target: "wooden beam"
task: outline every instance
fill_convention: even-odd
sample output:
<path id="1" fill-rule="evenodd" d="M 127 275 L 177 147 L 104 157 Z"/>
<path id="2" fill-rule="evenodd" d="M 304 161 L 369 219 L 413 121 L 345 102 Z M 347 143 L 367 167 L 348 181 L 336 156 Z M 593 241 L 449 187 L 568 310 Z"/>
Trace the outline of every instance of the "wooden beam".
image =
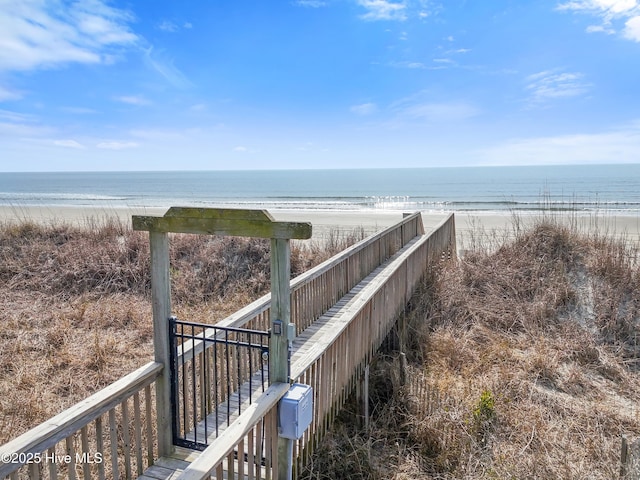
<path id="1" fill-rule="evenodd" d="M 111 410 L 125 399 L 154 381 L 162 369 L 162 364 L 151 362 L 94 394 L 20 436 L 0 447 L 0 459 L 4 454 L 40 453 L 55 445 L 60 441 L 68 437 L 106 412 Z M 0 462 L 0 478 L 3 478 L 21 466 L 17 464 Z"/>
<path id="2" fill-rule="evenodd" d="M 154 359 L 165 367 L 156 381 L 156 400 L 158 453 L 160 457 L 171 455 L 173 449 L 171 404 L 170 397 L 171 391 L 169 341 L 169 325 L 168 320 L 171 314 L 170 284 L 169 242 L 167 233 L 150 231 L 151 279 L 153 322 Z"/>
<path id="3" fill-rule="evenodd" d="M 268 212 L 261 210 L 215 209 L 172 207 L 163 217 L 149 216 L 132 216 L 133 230 L 164 232 L 234 236 L 287 239 L 306 239 L 311 238 L 312 226 L 307 222 L 285 222 L 275 221 Z"/>
<path id="4" fill-rule="evenodd" d="M 288 327 L 290 320 L 290 240 L 278 239 L 271 239 L 271 332 L 269 352 L 269 373 L 271 382 L 289 382 Z M 284 438 L 278 436 L 277 454 L 278 480 L 287 480 L 292 464 L 290 453 L 293 440 Z M 276 334 L 274 323 L 279 321 L 280 334 Z"/>
<path id="5" fill-rule="evenodd" d="M 243 220 L 262 221 L 266 221 L 275 222 L 275 220 L 269 212 L 265 210 L 239 209 L 211 208 L 177 207 L 172 207 L 165 213 L 165 217 L 185 217 L 209 219 Z"/>
<path id="6" fill-rule="evenodd" d="M 272 239 L 271 244 L 271 310 L 270 314 L 271 320 L 271 333 L 269 357 L 270 357 L 269 368 L 271 382 L 288 382 L 288 361 L 287 328 L 290 321 L 290 241 L 281 239 Z M 280 321 L 280 335 L 275 332 L 274 321 Z"/>

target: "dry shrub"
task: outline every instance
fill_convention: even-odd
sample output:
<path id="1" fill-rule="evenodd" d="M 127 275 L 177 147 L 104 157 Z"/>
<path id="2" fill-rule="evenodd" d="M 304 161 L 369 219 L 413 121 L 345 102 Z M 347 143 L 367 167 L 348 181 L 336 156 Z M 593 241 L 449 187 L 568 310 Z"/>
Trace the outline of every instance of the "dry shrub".
<path id="1" fill-rule="evenodd" d="M 268 240 L 229 237 L 231 238 L 194 235 L 176 235 L 171 237 L 172 279 L 172 292 L 176 302 L 191 302 L 200 303 L 209 299 L 223 298 L 230 294 L 241 290 L 254 298 L 267 291 L 269 287 L 270 262 L 269 257 L 270 245 Z"/>
<path id="2" fill-rule="evenodd" d="M 399 387 L 392 382 L 377 382 L 384 395 L 373 392 L 375 417 L 370 435 L 340 426 L 331 436 L 345 430 L 351 439 L 360 439 L 358 445 L 332 438 L 332 443 L 321 448 L 319 455 L 337 458 L 341 452 L 350 455 L 362 445 L 384 445 L 373 457 L 370 478 L 436 478 L 440 479 L 511 478 L 605 479 L 618 478 L 622 433 L 632 438 L 640 437 L 640 373 L 638 369 L 638 337 L 640 326 L 640 276 L 636 246 L 607 237 L 581 234 L 572 226 L 546 220 L 527 228 L 514 227 L 515 239 L 491 242 L 491 248 L 468 251 L 462 259 L 431 273 L 412 300 L 407 318 L 409 334 L 405 346 L 410 363 L 407 386 Z M 349 478 L 334 469 L 315 478 Z M 338 448 L 344 451 L 327 453 L 324 448 Z M 395 378 L 391 367 L 384 375 Z"/>
<path id="3" fill-rule="evenodd" d="M 0 445 L 148 362 L 153 357 L 150 291 L 150 261 L 148 233 L 134 231 L 116 218 L 88 218 L 82 227 L 59 222 L 45 224 L 23 221 L 0 224 L 0 309 L 3 313 L 3 327 L 0 334 Z M 270 271 L 269 240 L 171 234 L 170 239 L 171 276 L 174 312 L 182 318 L 203 323 L 212 323 L 234 312 L 268 291 Z M 292 244 L 292 275 L 296 275 L 328 258 L 330 254 L 320 242 L 302 243 Z M 336 233 L 329 249 L 341 248 L 354 241 L 355 235 Z"/>

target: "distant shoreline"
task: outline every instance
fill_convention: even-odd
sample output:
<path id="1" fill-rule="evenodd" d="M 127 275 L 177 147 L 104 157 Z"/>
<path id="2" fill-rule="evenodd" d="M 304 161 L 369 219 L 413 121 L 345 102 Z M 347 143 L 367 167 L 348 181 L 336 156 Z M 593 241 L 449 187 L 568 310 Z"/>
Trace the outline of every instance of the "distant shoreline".
<path id="1" fill-rule="evenodd" d="M 159 207 L 128 207 L 36 206 L 0 206 L 0 222 L 31 221 L 50 224 L 61 223 L 90 227 L 115 218 L 129 226 L 133 215 L 145 215 L 162 216 L 168 209 Z M 313 238 L 320 241 L 330 230 L 341 230 L 348 231 L 361 227 L 368 235 L 398 222 L 402 218 L 403 212 L 396 210 L 371 210 L 355 211 L 337 210 L 267 209 L 277 220 L 311 222 L 313 227 Z M 552 212 L 525 213 L 517 215 L 523 225 L 545 216 L 569 222 L 573 220 L 581 230 L 624 237 L 632 241 L 640 241 L 640 216 L 584 213 Z M 493 235 L 500 236 L 509 236 L 513 231 L 513 214 L 507 211 L 503 213 L 479 211 L 455 213 L 459 247 L 467 245 L 472 235 L 476 238 Z M 450 212 L 438 213 L 423 213 L 423 220 L 427 231 L 445 218 Z"/>

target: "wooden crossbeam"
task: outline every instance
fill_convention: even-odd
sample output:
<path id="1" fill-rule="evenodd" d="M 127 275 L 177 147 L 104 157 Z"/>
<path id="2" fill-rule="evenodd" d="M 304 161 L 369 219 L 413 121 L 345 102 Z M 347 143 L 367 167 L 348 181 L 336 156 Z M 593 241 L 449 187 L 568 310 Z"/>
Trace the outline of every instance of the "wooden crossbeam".
<path id="1" fill-rule="evenodd" d="M 311 239 L 312 227 L 309 222 L 290 222 L 276 221 L 266 210 L 171 207 L 162 217 L 133 215 L 133 229 L 143 231 L 220 235 L 280 239 Z"/>

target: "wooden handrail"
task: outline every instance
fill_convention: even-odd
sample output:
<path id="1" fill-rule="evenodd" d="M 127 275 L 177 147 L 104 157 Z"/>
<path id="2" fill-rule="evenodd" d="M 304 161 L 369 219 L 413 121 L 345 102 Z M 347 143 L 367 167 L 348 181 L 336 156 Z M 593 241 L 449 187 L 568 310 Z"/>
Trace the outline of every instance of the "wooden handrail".
<path id="1" fill-rule="evenodd" d="M 431 234 L 416 237 L 407 243 L 404 248 L 389 259 L 371 282 L 364 285 L 348 305 L 337 323 L 332 324 L 331 330 L 323 337 L 321 342 L 315 343 L 299 357 L 294 359 L 291 366 L 291 380 L 303 380 L 302 376 L 327 352 L 334 348 L 339 342 L 344 352 L 345 337 L 358 338 L 360 336 L 347 335 L 346 328 L 353 328 L 352 321 L 362 317 L 365 309 L 371 310 L 372 302 L 386 301 L 385 289 L 388 282 L 395 286 L 393 291 L 397 293 L 385 316 L 384 323 L 390 325 L 395 317 L 394 308 L 405 304 L 416 283 L 422 275 L 432 257 L 439 259 L 448 250 L 455 248 L 453 215 L 450 215 L 434 228 Z M 260 421 L 272 410 L 288 389 L 289 385 L 284 383 L 275 383 L 269 389 L 217 438 L 205 450 L 194 462 L 190 464 L 178 478 L 182 480 L 201 480 L 210 476 L 217 468 L 219 476 L 222 469 L 222 463 L 227 459 L 228 468 L 231 468 L 234 450 Z M 343 396 L 339 387 L 315 391 L 316 398 L 324 399 L 329 392 L 334 392 L 338 397 Z M 332 362 L 324 363 L 326 369 L 325 378 L 335 380 L 331 369 Z M 316 418 L 312 426 L 325 425 L 324 419 Z M 271 474 L 274 479 L 276 472 L 281 466 L 274 462 Z M 333 353 L 335 361 L 342 362 L 346 357 Z M 339 402 L 334 398 L 330 398 L 329 403 Z M 353 372 L 348 372 L 348 376 L 353 376 Z M 372 344 L 376 341 L 372 336 Z M 326 408 L 326 400 L 322 406 Z M 317 377 L 318 371 L 312 376 Z M 435 251 L 429 250 L 435 246 Z M 378 345 L 382 338 L 378 338 Z M 240 461 L 236 467 L 240 468 Z"/>
<path id="2" fill-rule="evenodd" d="M 106 412 L 112 409 L 137 392 L 154 382 L 164 367 L 161 363 L 151 362 L 147 364 L 57 415 L 0 447 L 0 458 L 4 458 L 5 454 L 40 453 L 76 432 Z M 4 463 L 0 461 L 0 478 L 3 478 L 23 465 L 16 463 Z"/>
<path id="3" fill-rule="evenodd" d="M 422 226 L 421 212 L 416 212 L 404 218 L 397 223 L 381 231 L 362 240 L 340 252 L 334 256 L 291 280 L 290 287 L 292 295 L 296 291 L 347 259 L 379 241 L 386 236 L 417 220 Z M 268 293 L 217 323 L 216 326 L 223 327 L 241 327 L 254 318 L 269 309 L 272 295 Z M 182 361 L 184 355 L 186 360 L 191 359 L 203 350 L 202 340 L 191 343 L 178 352 L 178 361 Z M 215 333 L 213 329 L 204 332 L 204 337 L 208 339 L 214 337 Z M 422 227 L 415 233 L 418 235 L 424 232 Z"/>
<path id="4" fill-rule="evenodd" d="M 323 337 L 322 341 L 316 343 L 301 357 L 292 362 L 291 367 L 291 377 L 294 381 L 315 361 L 322 355 L 323 351 L 339 337 L 347 326 L 350 320 L 359 312 L 385 283 L 378 281 L 366 285 L 362 290 L 358 292 L 357 299 L 352 308 L 344 312 L 342 321 L 327 336 Z M 428 235 L 419 238 L 407 245 L 407 249 L 400 252 L 396 257 L 391 259 L 385 267 L 383 271 L 384 277 L 375 277 L 386 279 L 402 266 L 405 261 L 429 239 Z"/>
<path id="5" fill-rule="evenodd" d="M 358 268 L 370 269 L 372 265 L 387 262 L 381 274 L 373 283 L 364 286 L 357 294 L 357 301 L 350 306 L 344 320 L 345 329 L 352 318 L 359 316 L 363 306 L 381 295 L 386 299 L 384 288 L 388 279 L 400 296 L 407 295 L 428 264 L 428 255 L 439 256 L 448 249 L 455 256 L 455 228 L 452 215 L 445 219 L 428 235 L 424 235 L 420 214 L 416 213 L 405 218 L 400 222 L 348 248 L 337 255 L 292 280 L 290 284 L 292 293 L 319 278 L 325 273 L 371 246 L 374 254 L 355 259 L 355 273 L 351 273 L 349 284 L 355 279 L 357 283 L 362 275 Z M 108 411 L 110 419 L 119 404 L 123 410 L 123 420 L 126 424 L 126 402 L 133 396 L 136 403 L 138 393 L 156 381 L 163 371 L 163 363 L 151 362 L 6 444 L 0 447 L 0 458 L 5 454 L 41 453 L 79 432 L 92 422 L 96 421 Z M 274 383 L 187 468 L 180 478 L 189 480 L 204 478 L 225 459 L 233 455 L 233 450 L 252 429 L 267 419 L 273 434 L 276 423 L 275 407 L 290 386 L 286 383 Z M 271 296 L 266 295 L 220 322 L 217 326 L 242 326 L 269 309 Z M 298 378 L 323 355 L 324 349 L 317 345 L 292 363 L 292 378 Z M 323 346 L 332 351 L 334 341 L 344 345 L 344 329 L 341 325 L 324 338 Z M 0 462 L 0 479 L 21 468 L 22 464 Z M 202 350 L 192 346 L 184 349 L 183 355 L 192 356 Z M 278 469 L 278 461 L 274 457 L 273 472 Z M 395 304 L 404 300 L 394 293 Z M 415 222 L 407 231 L 403 228 L 411 222 Z M 396 251 L 399 245 L 402 250 L 390 256 L 390 252 Z M 432 245 L 438 251 L 428 252 Z M 379 252 L 375 242 L 381 242 Z M 385 319 L 393 314 L 388 310 Z M 149 409 L 152 401 L 147 398 Z M 386 240 L 386 235 L 394 235 Z"/>
<path id="6" fill-rule="evenodd" d="M 274 383 L 235 420 L 233 424 L 228 428 L 186 468 L 177 480 L 201 480 L 211 474 L 212 470 L 232 452 L 240 439 L 244 438 L 251 429 L 273 408 L 289 389 L 290 385 L 286 383 Z"/>
<path id="7" fill-rule="evenodd" d="M 347 258 L 371 245 L 390 233 L 417 219 L 422 216 L 419 211 L 404 218 L 397 223 L 385 229 L 362 240 L 340 252 L 331 258 L 311 269 L 301 274 L 291 281 L 291 289 L 293 290 L 318 277 L 327 270 L 343 261 Z M 416 235 L 418 235 L 422 232 L 417 232 Z"/>

